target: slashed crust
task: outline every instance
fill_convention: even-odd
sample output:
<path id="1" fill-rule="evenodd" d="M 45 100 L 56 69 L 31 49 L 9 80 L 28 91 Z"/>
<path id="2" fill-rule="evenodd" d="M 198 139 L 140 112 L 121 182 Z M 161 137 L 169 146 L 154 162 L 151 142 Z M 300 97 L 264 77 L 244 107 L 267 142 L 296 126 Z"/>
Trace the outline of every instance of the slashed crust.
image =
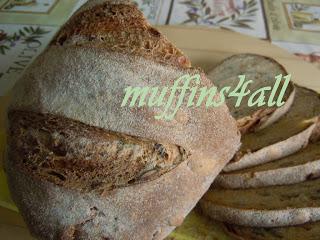
<path id="1" fill-rule="evenodd" d="M 14 200 L 31 231 L 37 238 L 48 240 L 62 239 L 66 240 L 77 239 L 83 240 L 108 239 L 131 240 L 153 240 L 162 239 L 181 223 L 209 187 L 216 176 L 239 148 L 240 136 L 235 122 L 225 105 L 218 108 L 208 109 L 204 106 L 197 108 L 187 108 L 185 101 L 172 121 L 156 120 L 154 116 L 161 113 L 161 109 L 154 107 L 120 107 L 124 96 L 124 88 L 129 86 L 150 87 L 161 87 L 172 85 L 175 79 L 185 74 L 201 74 L 201 86 L 213 86 L 201 70 L 192 68 L 186 56 L 169 42 L 163 35 L 146 23 L 141 14 L 134 6 L 123 1 L 91 1 L 76 13 L 69 23 L 65 25 L 46 51 L 40 55 L 26 72 L 14 90 L 14 97 L 9 111 L 20 111 L 52 115 L 58 118 L 69 119 L 67 126 L 73 121 L 86 125 L 84 132 L 91 133 L 90 129 L 94 128 L 124 135 L 131 139 L 142 139 L 148 143 L 159 142 L 172 146 L 178 146 L 188 151 L 188 157 L 168 171 L 149 181 L 95 191 L 81 191 L 77 188 L 69 188 L 28 173 L 27 169 L 18 164 L 23 162 L 23 155 L 18 155 L 12 143 L 8 150 L 9 156 L 6 165 L 10 189 Z M 81 146 L 68 148 L 72 151 L 81 151 Z M 139 36 L 143 37 L 143 41 L 139 41 Z"/>

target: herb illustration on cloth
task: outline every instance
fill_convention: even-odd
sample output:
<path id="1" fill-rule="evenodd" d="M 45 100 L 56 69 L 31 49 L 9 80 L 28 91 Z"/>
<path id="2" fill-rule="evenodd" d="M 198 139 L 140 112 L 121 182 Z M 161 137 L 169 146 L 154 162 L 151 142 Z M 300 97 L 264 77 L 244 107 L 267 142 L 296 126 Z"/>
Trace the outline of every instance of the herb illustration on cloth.
<path id="1" fill-rule="evenodd" d="M 35 27 L 29 26 L 27 26 L 22 28 L 11 34 L 6 33 L 4 30 L 0 29 L 0 54 L 2 55 L 6 55 L 6 52 L 12 48 L 17 45 L 18 41 L 22 44 L 26 44 L 39 41 L 39 39 L 43 37 L 43 35 L 50 33 L 39 26 Z"/>
<path id="2" fill-rule="evenodd" d="M 255 21 L 249 17 L 254 17 L 258 9 L 256 8 L 257 2 L 256 0 L 250 0 L 247 4 L 246 0 L 241 8 L 237 8 L 233 0 L 223 1 L 216 1 L 215 8 L 211 8 L 206 2 L 205 0 L 200 1 L 202 2 L 186 1 L 180 2 L 188 7 L 188 12 L 187 10 L 188 19 L 182 23 L 187 23 L 194 22 L 197 24 L 201 23 L 205 24 L 214 25 L 220 25 L 223 23 L 228 22 L 232 26 L 243 28 L 248 28 L 252 29 L 250 23 Z"/>
<path id="3" fill-rule="evenodd" d="M 51 26 L 23 25 L 5 24 L 0 24 L 0 63 L 1 61 L 0 70 L 0 96 L 5 95 L 12 87 L 24 71 L 32 62 L 45 48 L 51 40 L 59 28 Z"/>
<path id="4" fill-rule="evenodd" d="M 266 37 L 265 27 L 260 0 L 175 0 L 170 24 L 197 25 L 202 25 L 210 27 L 223 27 L 262 38 Z"/>
<path id="5" fill-rule="evenodd" d="M 286 9 L 287 20 L 291 29 L 296 30 L 312 31 L 316 31 L 320 32 L 320 3 L 317 7 L 317 5 L 313 5 L 296 3 L 284 3 L 285 11 Z"/>
<path id="6" fill-rule="evenodd" d="M 58 1 L 59 0 L 9 0 L 2 5 L 0 9 L 1 11 L 10 12 L 20 12 L 39 13 L 48 13 L 55 5 Z"/>
<path id="7" fill-rule="evenodd" d="M 171 4 L 171 0 L 135 0 L 134 2 L 139 8 L 143 13 L 150 23 L 154 25 L 165 24 L 170 10 L 169 11 Z"/>
<path id="8" fill-rule="evenodd" d="M 320 45 L 320 0 L 276 0 L 278 1 L 270 0 L 263 0 L 264 8 L 266 13 L 265 15 L 268 23 L 269 33 L 272 41 L 279 41 L 295 43 L 304 44 Z"/>

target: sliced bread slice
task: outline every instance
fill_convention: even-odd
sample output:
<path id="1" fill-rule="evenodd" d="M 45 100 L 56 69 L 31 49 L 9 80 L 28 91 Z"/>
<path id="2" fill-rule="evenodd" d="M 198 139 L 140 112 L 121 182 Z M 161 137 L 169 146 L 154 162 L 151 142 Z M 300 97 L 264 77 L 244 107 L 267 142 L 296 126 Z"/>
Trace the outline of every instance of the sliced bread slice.
<path id="1" fill-rule="evenodd" d="M 296 226 L 285 227 L 269 228 L 256 228 L 239 226 L 235 225 L 225 224 L 221 227 L 226 230 L 225 231 L 232 239 L 237 240 L 303 240 L 318 240 L 320 235 L 320 222 L 316 222 L 312 223 L 309 223 Z"/>
<path id="2" fill-rule="evenodd" d="M 256 227 L 275 227 L 297 225 L 320 220 L 320 179 L 315 179 L 292 185 L 267 187 L 263 188 L 239 190 L 221 189 L 212 189 L 207 192 L 200 202 L 200 205 L 204 213 L 213 219 L 233 224 Z"/>
<path id="3" fill-rule="evenodd" d="M 287 185 L 302 182 L 316 176 L 320 176 L 320 141 L 314 143 L 310 143 L 307 147 L 292 155 L 264 164 L 254 167 L 229 173 L 221 173 L 216 179 L 214 184 L 221 187 L 234 189 L 243 188 L 251 188 L 278 185 Z"/>
<path id="4" fill-rule="evenodd" d="M 253 82 L 247 86 L 251 93 L 264 87 L 273 86 L 276 81 L 275 77 L 281 74 L 285 76 L 288 74 L 283 66 L 271 58 L 254 54 L 238 54 L 230 57 L 225 60 L 214 69 L 208 73 L 209 78 L 216 84 L 219 89 L 230 85 L 232 90 L 238 85 L 239 81 L 238 75 L 245 75 L 247 80 L 253 80 Z M 264 128 L 273 123 L 283 116 L 290 108 L 293 102 L 295 93 L 294 86 L 291 81 L 284 96 L 285 104 L 279 108 L 273 107 L 265 107 L 267 106 L 259 107 L 258 106 L 248 107 L 247 103 L 250 95 L 244 97 L 240 106 L 236 107 L 237 98 L 228 98 L 226 102 L 232 114 L 237 120 L 239 129 L 243 133 L 253 130 L 258 130 Z M 282 81 L 275 95 L 278 96 L 285 81 Z M 265 94 L 267 100 L 270 96 L 271 90 Z"/>
<path id="5" fill-rule="evenodd" d="M 318 120 L 316 116 L 320 115 L 320 95 L 312 90 L 296 86 L 296 96 L 290 111 L 281 119 L 277 122 L 266 128 L 254 133 L 249 133 L 242 136 L 242 146 L 231 162 L 224 168 L 224 172 L 229 172 L 243 169 L 269 162 L 292 154 L 298 151 L 307 145 L 311 137 L 316 131 L 317 122 Z"/>

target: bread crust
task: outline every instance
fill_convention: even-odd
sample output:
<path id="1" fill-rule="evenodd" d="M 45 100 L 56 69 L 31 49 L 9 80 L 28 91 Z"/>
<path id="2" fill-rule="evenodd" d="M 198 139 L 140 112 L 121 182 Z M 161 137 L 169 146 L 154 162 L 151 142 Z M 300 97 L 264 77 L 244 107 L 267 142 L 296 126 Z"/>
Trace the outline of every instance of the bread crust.
<path id="1" fill-rule="evenodd" d="M 63 46 L 72 45 L 85 46 L 94 44 L 94 46 L 111 51 L 115 51 L 144 57 L 163 64 L 172 65 L 184 68 L 189 68 L 191 63 L 187 56 L 185 56 L 181 50 L 177 48 L 163 35 L 156 29 L 149 24 L 143 15 L 132 2 L 124 1 L 100 1 L 99 4 L 90 3 L 81 8 L 63 27 L 52 42 L 51 44 Z"/>
<path id="2" fill-rule="evenodd" d="M 278 210 L 272 210 L 240 209 L 223 206 L 217 206 L 209 202 L 201 200 L 200 203 L 201 207 L 206 214 L 216 220 L 229 223 L 243 226 L 258 227 L 279 227 L 299 225 L 305 223 L 319 221 L 320 219 L 320 208 L 316 207 L 304 208 L 290 208 Z"/>
<path id="3" fill-rule="evenodd" d="M 132 52 L 127 48 L 123 51 L 92 41 L 87 41 L 83 44 L 72 44 L 51 44 L 47 50 L 41 54 L 26 72 L 14 90 L 10 111 L 23 111 L 54 115 L 80 122 L 87 125 L 105 130 L 142 138 L 152 141 L 173 144 L 186 150 L 191 155 L 170 171 L 153 180 L 118 188 L 99 194 L 93 191 L 85 193 L 60 186 L 36 176 L 28 174 L 25 168 L 20 164 L 23 160 L 10 145 L 8 150 L 9 156 L 6 163 L 9 185 L 13 198 L 33 235 L 40 239 L 52 240 L 61 239 L 67 240 L 78 239 L 156 240 L 165 238 L 176 226 L 181 224 L 184 218 L 207 190 L 216 176 L 239 148 L 240 144 L 240 136 L 235 122 L 225 105 L 208 109 L 204 106 L 197 108 L 187 108 L 186 99 L 172 121 L 157 120 L 153 117 L 161 110 L 156 107 L 120 107 L 124 96 L 124 89 L 129 86 L 150 87 L 162 87 L 172 85 L 175 79 L 186 74 L 201 74 L 201 86 L 213 86 L 200 69 L 189 68 L 187 64 L 176 64 L 176 61 L 162 62 L 157 56 Z M 92 1 L 76 13 L 80 14 L 100 6 L 101 1 Z M 175 59 L 185 56 L 177 51 L 171 55 Z M 158 31 L 159 39 L 164 39 Z"/>
<path id="4" fill-rule="evenodd" d="M 178 78 L 186 74 L 194 75 L 201 74 L 201 84 L 197 85 L 199 88 L 205 86 L 213 86 L 200 69 L 182 69 L 169 66 L 165 66 L 147 59 L 115 52 L 103 51 L 92 46 L 88 47 L 69 46 L 71 47 L 51 46 L 42 54 L 36 60 L 21 79 L 13 91 L 14 98 L 9 109 L 54 114 L 90 125 L 111 131 L 144 138 L 159 142 L 168 142 L 182 147 L 188 151 L 229 157 L 234 154 L 227 148 L 222 148 L 220 144 L 226 142 L 230 148 L 239 148 L 239 134 L 234 124 L 234 120 L 230 115 L 228 109 L 225 105 L 215 108 L 207 108 L 203 105 L 192 108 L 187 107 L 188 98 L 185 98 L 174 119 L 170 121 L 154 119 L 156 115 L 160 115 L 164 110 L 155 106 L 151 107 L 126 106 L 120 107 L 125 95 L 124 89 L 129 86 L 150 87 L 169 86 Z M 179 98 L 179 92 L 174 97 Z M 190 87 L 196 86 L 194 82 Z M 38 67 L 42 65 L 47 68 Z"/>
<path id="5" fill-rule="evenodd" d="M 243 240 L 277 240 L 281 239 L 285 240 L 298 239 L 304 239 L 309 240 L 316 239 L 320 231 L 319 226 L 319 222 L 313 222 L 315 223 L 310 223 L 297 226 L 286 227 L 278 228 L 280 227 L 272 228 L 253 228 L 234 225 L 226 224 L 220 224 L 222 229 L 228 234 L 232 236 L 232 239 Z"/>
<path id="6" fill-rule="evenodd" d="M 314 176 L 318 176 L 320 165 L 320 159 L 311 162 L 296 166 L 265 171 L 259 172 L 240 174 L 229 174 L 231 175 L 223 174 L 218 176 L 215 182 L 217 186 L 226 188 L 235 189 L 241 189 L 261 187 L 277 185 L 287 185 L 297 183 L 308 180 Z"/>
<path id="7" fill-rule="evenodd" d="M 320 220 L 319 189 L 319 179 L 305 181 L 292 185 L 285 185 L 264 187 L 260 188 L 244 189 L 231 189 L 213 188 L 207 192 L 200 202 L 200 206 L 205 214 L 215 220 L 243 226 L 262 227 L 276 227 L 297 225 Z"/>
<path id="8" fill-rule="evenodd" d="M 100 196 L 95 193 L 84 193 L 60 187 L 50 182 L 29 176 L 19 165 L 15 165 L 13 161 L 9 161 L 6 168 L 8 175 L 9 186 L 14 200 L 33 235 L 40 239 L 46 240 L 51 239 L 60 239 L 68 230 L 72 233 L 64 239 L 92 240 L 103 238 L 126 240 L 155 239 L 163 239 L 177 226 L 181 225 L 184 218 L 193 208 L 202 195 L 208 188 L 215 177 L 223 167 L 223 163 L 217 159 L 216 160 L 201 158 L 196 159 L 192 156 L 189 160 L 184 162 L 173 170 L 152 181 L 106 192 Z M 203 174 L 204 168 L 211 170 L 210 174 Z"/>
<path id="9" fill-rule="evenodd" d="M 239 129 L 240 129 L 241 133 L 245 133 L 251 131 L 258 131 L 267 127 L 271 125 L 277 121 L 289 111 L 294 101 L 295 96 L 296 92 L 296 88 L 294 87 L 293 83 L 290 83 L 290 87 L 293 89 L 291 92 L 284 105 L 278 108 L 274 109 L 266 109 L 256 113 L 246 118 L 244 118 L 237 120 Z"/>

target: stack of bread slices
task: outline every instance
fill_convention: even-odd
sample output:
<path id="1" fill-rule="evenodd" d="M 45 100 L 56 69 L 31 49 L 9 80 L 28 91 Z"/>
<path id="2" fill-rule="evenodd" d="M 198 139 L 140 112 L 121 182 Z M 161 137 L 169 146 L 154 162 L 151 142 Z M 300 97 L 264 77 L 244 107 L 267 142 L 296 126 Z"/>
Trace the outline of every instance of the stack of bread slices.
<path id="1" fill-rule="evenodd" d="M 237 121 L 242 133 L 242 147 L 233 159 L 216 179 L 213 185 L 200 202 L 203 213 L 213 219 L 224 223 L 228 232 L 237 239 L 320 239 L 320 140 L 319 135 L 320 95 L 312 90 L 294 85 L 288 87 L 285 97 L 287 103 L 278 109 L 244 109 L 248 106 L 241 106 L 238 112 L 231 101 L 228 105 Z M 251 88 L 260 88 L 268 84 L 266 82 L 277 74 L 285 74 L 285 70 L 275 61 L 261 56 L 249 54 L 241 54 L 230 57 L 209 73 L 209 77 L 219 86 L 232 84 L 237 75 L 258 76 L 254 79 L 255 83 Z M 221 72 L 221 69 L 225 69 L 225 73 L 217 77 L 216 72 Z"/>

